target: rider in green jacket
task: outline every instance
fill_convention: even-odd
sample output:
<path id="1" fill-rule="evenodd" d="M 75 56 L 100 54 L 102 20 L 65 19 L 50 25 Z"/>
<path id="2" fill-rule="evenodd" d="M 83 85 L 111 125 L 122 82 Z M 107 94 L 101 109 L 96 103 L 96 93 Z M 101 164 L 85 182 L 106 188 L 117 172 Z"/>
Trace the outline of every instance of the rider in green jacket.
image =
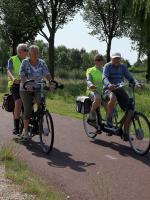
<path id="1" fill-rule="evenodd" d="M 22 43 L 17 46 L 17 55 L 11 57 L 8 61 L 7 73 L 8 75 L 8 87 L 9 89 L 12 93 L 15 104 L 14 113 L 13 111 L 14 119 L 14 127 L 13 134 L 18 134 L 19 132 L 19 119 L 22 106 L 22 103 L 19 92 L 20 82 L 19 72 L 22 60 L 26 58 L 28 51 L 27 44 Z"/>
<path id="2" fill-rule="evenodd" d="M 87 69 L 86 73 L 87 81 L 87 92 L 90 97 L 93 101 L 90 114 L 89 115 L 88 121 L 91 122 L 95 121 L 96 120 L 95 115 L 96 117 L 95 112 L 98 107 L 100 107 L 101 103 L 101 93 L 103 85 L 102 84 L 102 70 L 103 72 L 102 68 L 104 60 L 103 56 L 101 54 L 97 54 L 94 59 L 95 63 L 95 66 Z"/>

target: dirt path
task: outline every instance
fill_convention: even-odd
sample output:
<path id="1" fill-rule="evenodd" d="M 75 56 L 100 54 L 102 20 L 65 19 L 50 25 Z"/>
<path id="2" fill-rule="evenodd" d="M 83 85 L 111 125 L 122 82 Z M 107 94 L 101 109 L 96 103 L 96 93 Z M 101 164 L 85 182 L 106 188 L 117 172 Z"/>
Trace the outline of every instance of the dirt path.
<path id="1" fill-rule="evenodd" d="M 55 129 L 55 139 L 54 148 L 51 155 L 47 156 L 42 153 L 38 142 L 34 141 L 25 145 L 19 145 L 18 149 L 19 155 L 30 167 L 34 171 L 39 174 L 50 184 L 56 186 L 61 190 L 72 200 L 146 200 L 150 200 L 150 154 L 144 157 L 135 155 L 129 147 L 128 143 L 124 143 L 118 138 L 114 136 L 110 137 L 106 137 L 105 134 L 97 136 L 96 140 L 91 140 L 85 135 L 81 121 L 53 114 Z M 12 118 L 11 114 L 4 112 L 0 107 L 0 138 L 1 136 L 0 144 L 8 143 L 12 141 L 13 136 L 11 135 L 12 123 Z"/>

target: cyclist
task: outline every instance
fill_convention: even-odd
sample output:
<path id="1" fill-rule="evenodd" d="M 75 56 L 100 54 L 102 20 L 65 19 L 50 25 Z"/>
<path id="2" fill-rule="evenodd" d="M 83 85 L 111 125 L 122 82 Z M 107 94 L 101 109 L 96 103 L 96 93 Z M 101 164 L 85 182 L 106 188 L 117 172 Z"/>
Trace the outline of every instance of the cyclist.
<path id="1" fill-rule="evenodd" d="M 20 95 L 23 103 L 24 109 L 24 131 L 22 136 L 26 139 L 29 138 L 28 131 L 29 120 L 32 115 L 32 101 L 34 97 L 34 103 L 35 101 L 38 105 L 40 102 L 40 86 L 36 85 L 36 90 L 33 91 L 33 87 L 28 85 L 26 91 L 23 87 L 23 83 L 28 80 L 31 79 L 32 79 L 36 82 L 40 82 L 45 76 L 47 80 L 50 81 L 52 80 L 50 73 L 46 64 L 42 59 L 39 59 L 39 47 L 35 45 L 31 45 L 29 48 L 29 58 L 23 60 L 20 70 L 20 76 L 21 80 L 20 87 Z"/>
<path id="2" fill-rule="evenodd" d="M 22 60 L 27 56 L 28 49 L 26 44 L 19 44 L 17 47 L 17 55 L 11 57 L 8 61 L 7 73 L 8 75 L 8 87 L 9 89 L 12 93 L 15 104 L 14 113 L 13 112 L 14 120 L 14 127 L 13 134 L 18 134 L 19 132 L 19 120 L 22 104 L 22 102 L 19 93 L 19 82 L 20 84 L 19 75 L 19 71 Z"/>
<path id="3" fill-rule="evenodd" d="M 109 100 L 107 106 L 107 118 L 106 122 L 107 126 L 112 126 L 112 116 L 113 110 L 117 100 L 120 106 L 123 110 L 126 110 L 128 108 L 129 102 L 129 98 L 127 94 L 124 89 L 119 90 L 115 90 L 116 88 L 116 84 L 118 84 L 124 81 L 124 77 L 125 78 L 131 83 L 134 83 L 135 85 L 136 80 L 134 80 L 134 79 L 128 70 L 126 66 L 126 65 L 121 63 L 121 55 L 120 53 L 116 53 L 111 56 L 111 62 L 105 64 L 103 72 L 104 91 L 104 94 L 109 97 Z"/>
<path id="4" fill-rule="evenodd" d="M 104 59 L 102 55 L 101 54 L 97 54 L 94 59 L 95 63 L 95 66 L 92 67 L 87 69 L 86 73 L 87 81 L 87 92 L 89 96 L 93 101 L 90 113 L 88 118 L 88 122 L 95 122 L 96 118 L 96 116 L 95 112 L 98 107 L 100 107 L 101 103 L 101 99 L 102 83 L 102 69 L 104 61 Z"/>

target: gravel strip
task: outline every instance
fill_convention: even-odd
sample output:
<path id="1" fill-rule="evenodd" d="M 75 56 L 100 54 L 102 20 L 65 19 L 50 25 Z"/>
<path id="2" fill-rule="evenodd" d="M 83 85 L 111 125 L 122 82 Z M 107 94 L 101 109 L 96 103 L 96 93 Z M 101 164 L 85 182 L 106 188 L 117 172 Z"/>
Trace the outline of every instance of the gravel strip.
<path id="1" fill-rule="evenodd" d="M 19 188 L 20 187 L 16 185 L 10 180 L 5 178 L 5 168 L 4 166 L 0 166 L 0 200 L 34 200 L 36 199 L 35 196 L 27 194 L 28 193 L 21 193 Z"/>

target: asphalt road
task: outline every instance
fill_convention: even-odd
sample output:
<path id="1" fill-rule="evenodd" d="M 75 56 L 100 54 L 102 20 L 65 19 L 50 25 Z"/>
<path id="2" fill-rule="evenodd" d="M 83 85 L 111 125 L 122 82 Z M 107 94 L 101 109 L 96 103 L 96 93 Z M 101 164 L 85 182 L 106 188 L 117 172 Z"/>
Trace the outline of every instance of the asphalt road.
<path id="1" fill-rule="evenodd" d="M 121 141 L 120 138 L 114 136 L 110 137 L 106 136 L 106 134 L 98 135 L 95 140 L 90 139 L 85 135 L 82 123 L 82 121 L 53 114 L 52 115 L 54 121 L 55 131 L 55 135 L 54 148 L 50 155 L 46 155 L 42 152 L 37 138 L 30 143 L 18 144 L 13 141 L 13 136 L 11 133 L 12 127 L 12 114 L 4 111 L 0 108 L 0 145 L 13 143 L 13 145 L 17 147 L 18 156 L 26 162 L 31 169 L 42 177 L 47 183 L 56 187 L 60 190 L 64 192 L 65 196 L 72 200 L 150 200 L 150 152 L 147 156 L 143 157 L 137 155 L 133 152 L 128 143 Z"/>

